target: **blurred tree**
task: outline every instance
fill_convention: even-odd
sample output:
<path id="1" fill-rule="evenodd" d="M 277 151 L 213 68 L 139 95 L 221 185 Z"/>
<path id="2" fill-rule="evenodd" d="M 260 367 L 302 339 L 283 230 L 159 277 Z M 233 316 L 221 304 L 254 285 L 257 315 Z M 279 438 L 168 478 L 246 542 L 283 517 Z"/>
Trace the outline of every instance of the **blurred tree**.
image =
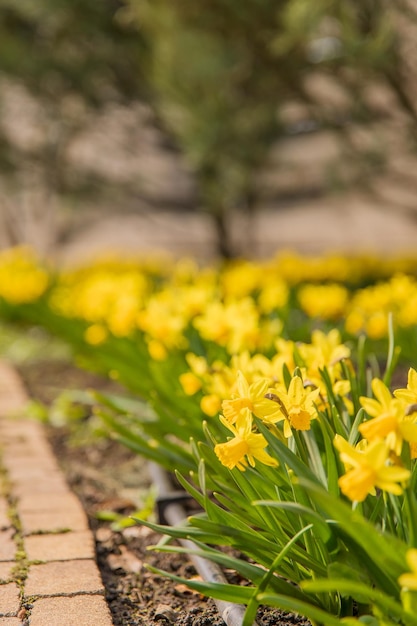
<path id="1" fill-rule="evenodd" d="M 92 105 L 100 106 L 110 97 L 124 98 L 128 101 L 144 93 L 141 77 L 141 54 L 144 44 L 143 39 L 126 23 L 117 17 L 123 5 L 119 0 L 104 0 L 99 3 L 76 0 L 20 0 L 19 4 L 11 0 L 0 0 L 0 29 L 0 69 L 23 80 L 26 86 L 42 98 L 56 100 L 70 93 L 80 94 Z"/>
<path id="2" fill-rule="evenodd" d="M 220 255 L 229 256 L 234 254 L 228 216 L 235 208 L 254 210 L 259 191 L 258 174 L 273 144 L 293 131 L 284 117 L 289 104 L 302 105 L 304 112 L 304 123 L 309 129 L 329 127 L 338 131 L 346 146 L 354 147 L 349 130 L 353 123 L 367 123 L 375 119 L 375 111 L 366 93 L 369 83 L 385 82 L 395 89 L 400 102 L 413 115 L 413 104 L 400 77 L 402 58 L 399 19 L 403 9 L 383 0 L 351 0 L 343 4 L 337 0 L 252 0 L 243 4 L 240 0 L 201 0 L 198 4 L 189 0 L 128 0 L 133 16 L 148 44 L 146 79 L 151 88 L 154 106 L 169 132 L 173 134 L 194 169 L 198 181 L 202 208 L 214 217 L 217 227 Z M 319 93 L 310 87 L 318 76 L 324 77 L 343 93 L 343 104 L 335 107 L 327 101 L 329 92 Z"/>
<path id="3" fill-rule="evenodd" d="M 13 120 L 1 128 L 0 147 L 0 166 L 4 174 L 0 197 L 3 234 L 7 232 L 9 243 L 16 243 L 22 238 L 37 238 L 42 233 L 46 238 L 44 248 L 56 238 L 56 213 L 55 206 L 57 197 L 77 197 L 96 192 L 105 185 L 106 179 L 90 172 L 84 176 L 68 167 L 67 149 L 74 137 L 90 123 L 93 112 L 104 108 L 111 102 L 127 104 L 143 99 L 145 90 L 141 72 L 142 55 L 144 43 L 137 31 L 117 18 L 122 5 L 118 0 L 104 0 L 100 2 L 86 2 L 79 0 L 20 0 L 0 0 L 0 57 L 1 105 L 5 119 L 5 109 L 16 107 Z M 36 207 L 34 195 L 22 197 L 23 189 L 34 190 L 40 199 Z M 33 128 L 24 133 L 28 116 L 31 120 Z M 18 109 L 26 107 L 31 108 L 30 113 Z M 34 229 L 34 234 L 30 237 L 27 231 Z"/>
<path id="4" fill-rule="evenodd" d="M 279 134 L 278 102 L 287 96 L 282 74 L 277 72 L 264 52 L 274 34 L 271 28 L 272 3 L 266 2 L 244 7 L 241 3 L 215 1 L 211 3 L 172 2 L 158 0 L 135 3 L 140 31 L 146 34 L 151 52 L 146 76 L 154 94 L 154 106 L 169 132 L 174 136 L 190 162 L 197 178 L 201 207 L 213 217 L 217 230 L 218 252 L 224 257 L 232 256 L 234 251 L 228 218 L 231 210 L 238 208 L 252 209 L 256 200 L 256 180 L 254 174 L 263 162 L 270 146 Z"/>

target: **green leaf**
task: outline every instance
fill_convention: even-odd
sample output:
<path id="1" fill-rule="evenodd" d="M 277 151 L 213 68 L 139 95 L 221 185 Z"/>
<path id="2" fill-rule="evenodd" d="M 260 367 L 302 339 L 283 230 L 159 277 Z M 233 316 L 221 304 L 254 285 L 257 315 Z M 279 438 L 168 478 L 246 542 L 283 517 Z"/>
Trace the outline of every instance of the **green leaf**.
<path id="1" fill-rule="evenodd" d="M 349 553 L 341 552 L 338 556 L 337 560 L 330 563 L 328 569 L 328 579 L 340 579 L 342 578 L 348 581 L 357 582 L 367 584 L 371 583 L 363 570 L 357 570 L 360 565 L 359 561 L 355 562 L 355 557 Z M 355 596 L 356 601 L 362 604 L 367 604 L 369 599 L 365 596 Z M 344 556 L 346 558 L 343 562 L 339 559 Z"/>
<path id="2" fill-rule="evenodd" d="M 366 413 L 364 409 L 360 408 L 357 413 L 349 434 L 348 441 L 350 445 L 355 446 L 358 440 L 359 436 L 359 426 L 364 420 Z"/>
<path id="3" fill-rule="evenodd" d="M 181 448 L 163 440 L 161 445 L 150 441 L 146 436 L 141 435 L 137 432 L 133 433 L 130 429 L 124 426 L 112 416 L 100 410 L 96 413 L 113 432 L 113 437 L 128 448 L 150 460 L 154 461 L 170 470 L 174 467 L 186 471 L 194 468 L 194 464 L 189 458 L 187 451 Z"/>
<path id="4" fill-rule="evenodd" d="M 260 420 L 256 420 L 257 425 L 259 430 L 266 438 L 275 458 L 279 459 L 281 463 L 286 463 L 288 467 L 292 470 L 297 477 L 302 477 L 313 482 L 318 483 L 318 479 L 308 467 L 301 461 L 297 455 L 293 452 L 276 437 L 268 429 Z"/>
<path id="5" fill-rule="evenodd" d="M 364 615 L 359 618 L 343 618 L 340 623 L 346 626 L 358 626 L 358 624 L 364 624 L 367 626 L 381 626 L 381 622 L 375 617 L 368 615 Z M 387 622 L 384 618 L 384 622 L 383 626 L 397 626 L 392 622 Z"/>
<path id="6" fill-rule="evenodd" d="M 207 543 L 219 544 L 219 537 L 223 545 L 231 545 L 245 554 L 250 556 L 266 567 L 269 568 L 280 548 L 278 543 L 269 540 L 263 535 L 251 528 L 247 531 L 222 524 L 216 524 L 202 517 L 195 516 L 188 519 L 193 526 L 198 527 L 202 531 L 199 539 Z M 291 557 L 285 565 L 286 569 L 282 573 L 295 581 L 299 578 L 293 567 L 293 562 L 300 567 L 304 567 L 309 571 L 313 570 L 320 576 L 326 575 L 327 567 L 321 562 L 316 559 L 304 549 L 295 544 L 292 548 Z M 280 535 L 279 540 L 281 541 L 285 538 Z M 213 536 L 217 536 L 217 540 L 212 540 Z M 287 536 L 284 541 L 289 541 Z"/>
<path id="7" fill-rule="evenodd" d="M 393 315 L 391 311 L 388 315 L 388 352 L 386 366 L 383 378 L 383 382 L 389 387 L 391 380 L 392 374 L 395 368 L 396 363 L 400 352 L 400 348 L 395 346 L 394 328 L 393 321 Z"/>
<path id="8" fill-rule="evenodd" d="M 167 577 L 176 582 L 183 584 L 196 591 L 202 594 L 215 599 L 236 603 L 247 603 L 252 595 L 253 588 L 235 585 L 211 582 L 201 582 L 199 581 L 186 579 L 165 571 L 153 567 L 147 564 L 145 564 L 146 569 L 156 574 Z"/>
<path id="9" fill-rule="evenodd" d="M 289 597 L 277 594 L 265 593 L 258 594 L 257 598 L 258 604 L 264 604 L 270 606 L 274 606 L 286 611 L 298 613 L 314 622 L 328 626 L 340 626 L 340 619 L 310 603 Z"/>
<path id="10" fill-rule="evenodd" d="M 174 473 L 176 478 L 181 485 L 192 497 L 204 509 L 205 498 L 203 494 L 197 489 L 187 480 L 184 478 L 180 472 L 176 470 Z"/>
<path id="11" fill-rule="evenodd" d="M 363 567 L 367 570 L 377 586 L 393 597 L 398 597 L 399 591 L 397 580 L 398 576 L 404 571 L 407 546 L 391 534 L 384 534 L 367 520 L 358 512 L 353 510 L 344 502 L 333 497 L 315 484 L 301 479 L 300 483 L 308 489 L 310 497 L 317 502 L 320 506 L 335 523 L 334 532 L 338 534 L 349 550 L 358 558 L 362 559 Z"/>
<path id="12" fill-rule="evenodd" d="M 327 475 L 327 490 L 337 498 L 340 494 L 340 490 L 338 482 L 341 468 L 339 459 L 334 448 L 333 440 L 329 435 L 328 430 L 325 425 L 321 423 L 320 416 L 319 419 L 319 424 L 322 433 L 324 445 L 324 453 Z"/>
<path id="13" fill-rule="evenodd" d="M 365 597 L 367 603 L 375 604 L 385 615 L 394 617 L 402 621 L 409 626 L 417 626 L 417 616 L 409 613 L 403 609 L 400 603 L 388 595 L 376 588 L 362 583 L 344 579 L 345 578 L 331 578 L 333 579 L 302 581 L 301 588 L 311 593 L 321 593 L 325 592 L 336 591 L 344 595 L 349 595 L 361 603 Z"/>
<path id="14" fill-rule="evenodd" d="M 213 548 L 207 546 L 198 541 L 194 541 L 196 549 L 174 545 L 155 546 L 147 549 L 173 553 L 181 553 L 189 555 L 195 555 L 212 561 L 228 569 L 234 570 L 255 585 L 259 585 L 264 580 L 265 574 L 265 569 L 248 562 L 245 559 L 233 557 Z M 276 576 L 271 576 L 268 582 L 268 587 L 275 592 L 306 600 L 306 596 L 300 589 L 283 578 Z"/>
<path id="15" fill-rule="evenodd" d="M 271 580 L 278 568 L 281 562 L 290 550 L 292 545 L 305 533 L 311 529 L 312 525 L 310 524 L 302 529 L 291 538 L 275 558 L 269 569 L 265 574 L 259 583 L 257 588 L 248 604 L 244 618 L 244 622 L 243 626 L 250 626 L 255 618 L 258 606 L 258 600 L 259 594 L 265 592 Z M 289 597 L 294 597 L 292 592 Z"/>
<path id="16" fill-rule="evenodd" d="M 267 506 L 286 510 L 303 519 L 305 519 L 311 522 L 314 528 L 314 534 L 318 536 L 326 544 L 332 537 L 332 531 L 330 526 L 326 522 L 326 520 L 315 511 L 296 502 L 288 502 L 270 501 L 264 500 L 266 501 L 255 501 L 251 504 L 255 506 Z"/>

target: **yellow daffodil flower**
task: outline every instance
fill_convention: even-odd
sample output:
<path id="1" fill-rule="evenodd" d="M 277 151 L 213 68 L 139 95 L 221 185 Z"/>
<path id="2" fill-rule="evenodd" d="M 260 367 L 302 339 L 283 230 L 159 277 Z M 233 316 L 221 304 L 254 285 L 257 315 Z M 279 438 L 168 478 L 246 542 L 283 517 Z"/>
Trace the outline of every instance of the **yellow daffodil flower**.
<path id="1" fill-rule="evenodd" d="M 317 401 L 320 391 L 319 389 L 309 390 L 304 387 L 302 379 L 298 376 L 294 376 L 291 381 L 287 392 L 278 389 L 274 392 L 277 398 L 281 411 L 281 413 L 278 419 L 267 419 L 264 421 L 275 422 L 284 420 L 284 436 L 288 438 L 292 436 L 292 429 L 299 430 L 309 430 L 311 426 L 311 420 L 317 418 L 317 411 L 315 405 Z"/>
<path id="2" fill-rule="evenodd" d="M 312 336 L 312 340 L 310 344 L 304 343 L 298 344 L 297 349 L 305 365 L 305 371 L 304 378 L 320 389 L 320 394 L 322 401 L 319 407 L 324 409 L 327 401 L 327 390 L 325 382 L 321 374 L 322 370 L 326 369 L 332 385 L 335 394 L 345 396 L 350 390 L 349 383 L 343 379 L 341 361 L 344 360 L 349 364 L 350 350 L 348 346 L 341 342 L 341 336 L 339 330 L 333 329 L 328 333 L 318 330 L 313 331 Z M 348 409 L 352 406 L 348 399 L 344 396 L 344 402 Z M 344 384 L 339 384 L 342 379 Z"/>
<path id="3" fill-rule="evenodd" d="M 415 411 L 408 411 L 411 412 L 417 412 L 417 372 L 414 368 L 410 368 L 408 372 L 407 383 L 407 387 L 405 388 L 398 389 L 394 391 L 394 396 L 406 402 L 410 406 L 411 410 L 415 404 Z"/>
<path id="4" fill-rule="evenodd" d="M 399 496 L 403 491 L 401 484 L 408 480 L 411 474 L 408 469 L 390 464 L 390 450 L 386 443 L 380 440 L 372 442 L 367 447 L 353 448 L 341 435 L 336 435 L 334 443 L 340 454 L 340 458 L 348 470 L 346 474 L 339 478 L 339 485 L 342 492 L 352 501 L 362 502 L 368 494 L 374 495 L 376 487 Z"/>
<path id="5" fill-rule="evenodd" d="M 224 400 L 222 404 L 222 408 L 225 418 L 232 424 L 237 421 L 242 411 L 248 409 L 258 417 L 266 421 L 272 422 L 276 421 L 280 418 L 281 412 L 279 406 L 270 399 L 264 398 L 270 388 L 271 384 L 268 379 L 261 378 L 250 385 L 241 371 L 237 372 L 237 392 L 236 397 L 230 400 Z"/>
<path id="6" fill-rule="evenodd" d="M 261 434 L 252 432 L 252 414 L 248 408 L 242 411 L 234 425 L 230 424 L 228 420 L 220 415 L 220 420 L 231 432 L 235 436 L 225 443 L 220 443 L 215 446 L 214 451 L 222 464 L 230 469 L 237 468 L 243 472 L 248 465 L 255 467 L 255 460 L 272 467 L 276 467 L 279 463 L 265 451 L 267 444 L 265 437 Z"/>
<path id="7" fill-rule="evenodd" d="M 401 454 L 402 446 L 404 440 L 410 443 L 417 444 L 417 424 L 414 423 L 414 418 L 406 415 L 404 405 L 401 400 L 393 397 L 390 391 L 380 379 L 374 378 L 371 385 L 375 398 L 361 397 L 360 400 L 361 404 L 366 411 L 373 419 L 362 423 L 359 427 L 359 431 L 367 440 L 372 441 L 379 439 L 384 439 L 391 450 L 398 456 Z"/>

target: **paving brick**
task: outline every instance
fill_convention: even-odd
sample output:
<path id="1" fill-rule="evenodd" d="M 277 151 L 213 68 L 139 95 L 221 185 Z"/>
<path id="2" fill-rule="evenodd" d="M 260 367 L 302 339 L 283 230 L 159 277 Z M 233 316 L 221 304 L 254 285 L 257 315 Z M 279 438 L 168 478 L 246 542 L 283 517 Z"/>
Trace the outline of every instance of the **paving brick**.
<path id="1" fill-rule="evenodd" d="M 105 601 L 103 584 L 94 558 L 95 554 L 93 534 L 89 531 L 87 517 L 79 501 L 69 488 L 51 447 L 46 439 L 43 426 L 38 422 L 22 418 L 17 419 L 4 417 L 8 411 L 19 411 L 26 406 L 27 395 L 16 372 L 0 362 L 0 445 L 2 449 L 2 461 L 7 472 L 13 495 L 17 500 L 17 510 L 25 536 L 25 549 L 30 560 L 47 562 L 30 566 L 25 586 L 25 596 L 35 600 L 30 620 L 31 626 L 82 626 L 89 624 L 96 626 L 111 626 L 112 622 L 109 610 Z M 0 626 L 22 626 L 22 616 L 18 617 L 20 605 L 19 588 L 12 579 L 16 547 L 13 537 L 14 531 L 8 516 L 8 504 L 5 498 L 0 496 L 0 583 Z M 63 528 L 71 530 L 67 533 L 59 533 Z"/>
<path id="2" fill-rule="evenodd" d="M 12 433 L 6 432 L 0 428 L 0 436 L 3 447 L 3 457 L 5 465 L 18 464 L 25 460 L 32 461 L 42 462 L 42 460 L 48 458 L 51 453 L 49 445 L 43 437 L 41 433 L 32 430 L 28 432 L 24 433 L 24 425 L 20 432 L 16 431 Z"/>
<path id="3" fill-rule="evenodd" d="M 59 491 L 64 492 L 69 490 L 68 486 L 60 473 L 53 473 L 48 476 L 38 477 L 32 477 L 29 471 L 27 475 L 23 475 L 16 479 L 10 481 L 12 486 L 13 493 L 21 494 L 33 492 L 34 493 L 45 493 L 55 491 Z"/>
<path id="4" fill-rule="evenodd" d="M 6 361 L 0 361 L 0 391 L 9 391 L 10 387 L 14 387 L 18 388 L 20 392 L 26 395 L 24 389 L 23 384 L 19 376 L 13 366 Z"/>
<path id="5" fill-rule="evenodd" d="M 62 510 L 67 507 L 79 506 L 80 504 L 78 499 L 68 488 L 58 493 L 33 493 L 31 492 L 22 494 L 17 503 L 17 509 L 19 513 L 26 512 L 39 512 L 43 511 L 45 512 L 60 509 Z"/>
<path id="6" fill-rule="evenodd" d="M 56 469 L 57 465 L 52 456 L 51 460 L 49 448 L 45 444 L 30 442 L 23 438 L 7 441 L 0 431 L 0 440 L 2 447 L 2 455 L 3 463 L 7 470 L 15 467 L 22 466 L 22 464 L 30 464 L 34 467 L 43 467 L 46 469 Z"/>
<path id="7" fill-rule="evenodd" d="M 16 550 L 16 546 L 13 538 L 15 531 L 13 527 L 8 529 L 0 531 L 0 561 L 9 561 L 14 559 Z"/>
<path id="8" fill-rule="evenodd" d="M 84 593 L 103 593 L 103 585 L 96 565 L 93 560 L 73 560 L 71 561 L 59 561 L 36 565 L 31 566 L 25 586 L 25 596 L 45 596 Z"/>
<path id="9" fill-rule="evenodd" d="M 43 439 L 36 435 L 35 440 L 20 440 L 12 445 L 8 443 L 8 448 L 2 453 L 4 463 L 9 471 L 13 470 L 18 471 L 19 468 L 25 468 L 29 465 L 47 470 L 59 471 L 59 465 L 44 437 Z"/>
<path id="10" fill-rule="evenodd" d="M 29 419 L 23 417 L 19 418 L 3 418 L 0 422 L 0 431 L 3 437 L 9 438 L 11 442 L 15 440 L 18 441 L 35 442 L 43 439 L 45 444 L 49 447 L 49 443 L 44 438 L 44 434 L 43 425 L 38 421 L 34 419 Z"/>
<path id="11" fill-rule="evenodd" d="M 15 565 L 14 561 L 7 561 L 5 562 L 0 562 L 0 581 L 2 582 L 6 582 L 12 579 L 12 571 Z"/>
<path id="12" fill-rule="evenodd" d="M 66 597 L 43 598 L 35 601 L 31 612 L 30 623 L 31 626 L 68 626 L 85 626 L 89 625 L 100 626 L 112 626 L 112 620 L 104 598 L 99 596 L 79 595 L 80 596 Z"/>
<path id="13" fill-rule="evenodd" d="M 19 587 L 14 583 L 7 583 L 9 584 L 0 585 L 0 616 L 14 616 L 18 613 L 20 606 Z"/>
<path id="14" fill-rule="evenodd" d="M 37 421 L 21 418 L 0 418 L 0 433 L 2 442 L 6 442 L 5 450 L 6 454 L 10 447 L 16 448 L 16 452 L 23 450 L 26 452 L 32 450 L 33 452 L 37 451 L 41 453 L 45 450 L 50 450 L 49 444 L 45 438 L 42 425 Z"/>
<path id="15" fill-rule="evenodd" d="M 63 495 L 69 493 L 69 488 L 63 477 L 57 474 L 58 475 L 49 477 L 47 481 L 34 482 L 30 479 L 30 475 L 17 481 L 14 481 L 12 486 L 14 495 L 18 498 L 27 496 L 29 494 L 59 494 Z"/>
<path id="16" fill-rule="evenodd" d="M 26 439 L 31 437 L 36 434 L 38 435 L 42 433 L 42 426 L 38 421 L 22 418 L 2 418 L 0 421 L 0 431 L 2 436 L 11 437 L 16 437 Z"/>
<path id="17" fill-rule="evenodd" d="M 77 531 L 88 530 L 88 522 L 85 514 L 80 505 L 76 506 L 70 504 L 63 509 L 59 509 L 48 511 L 24 511 L 20 513 L 20 519 L 23 533 L 26 535 L 31 534 L 36 534 L 48 532 L 57 532 L 65 530 Z"/>
<path id="18" fill-rule="evenodd" d="M 6 415 L 20 411 L 26 406 L 28 400 L 28 396 L 21 380 L 19 376 L 13 367 L 4 361 L 0 361 L 0 396 L 1 400 L 0 405 L 0 415 Z"/>
<path id="19" fill-rule="evenodd" d="M 4 417 L 17 414 L 21 412 L 27 407 L 28 399 L 26 395 L 20 393 L 16 390 L 9 390 L 6 394 L 2 393 L 0 397 L 0 416 Z"/>
<path id="20" fill-rule="evenodd" d="M 29 560 L 42 561 L 55 561 L 81 559 L 94 559 L 95 555 L 95 550 L 93 537 L 91 531 L 73 532 L 61 534 L 33 535 L 25 538 L 25 550 Z"/>
<path id="21" fill-rule="evenodd" d="M 5 457 L 11 457 L 10 450 L 15 450 L 17 455 L 20 457 L 27 455 L 42 457 L 43 453 L 50 451 L 50 447 L 43 435 L 43 433 L 34 422 L 19 418 L 12 421 L 9 419 L 0 419 L 0 431 L 2 442 L 5 443 Z"/>
<path id="22" fill-rule="evenodd" d="M 53 470 L 50 468 L 44 468 L 40 467 L 36 464 L 29 464 L 23 467 L 18 467 L 10 469 L 6 467 L 9 479 L 11 483 L 16 484 L 27 482 L 28 478 L 34 483 L 42 482 L 46 482 L 52 479 L 60 478 L 60 472 L 57 470 Z"/>
<path id="23" fill-rule="evenodd" d="M 7 449 L 6 451 L 3 447 L 2 455 L 4 464 L 7 468 L 14 464 L 21 464 L 25 462 L 45 466 L 51 463 L 50 455 L 48 448 L 45 444 L 35 447 L 35 442 L 31 443 L 23 439 L 12 443 L 6 443 Z M 1 432 L 0 434 L 0 440 L 2 437 Z"/>

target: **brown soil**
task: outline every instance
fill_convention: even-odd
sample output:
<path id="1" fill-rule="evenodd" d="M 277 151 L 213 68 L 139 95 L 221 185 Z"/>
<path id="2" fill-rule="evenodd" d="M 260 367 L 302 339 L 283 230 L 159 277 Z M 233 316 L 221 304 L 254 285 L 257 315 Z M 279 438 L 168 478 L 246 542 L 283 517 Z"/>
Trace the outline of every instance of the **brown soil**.
<path id="1" fill-rule="evenodd" d="M 134 512 L 150 485 L 146 461 L 115 442 L 92 436 L 87 426 L 89 420 L 87 415 L 75 429 L 67 425 L 58 427 L 47 426 L 47 433 L 69 483 L 80 499 L 88 516 L 96 541 L 97 560 L 105 587 L 107 600 L 116 626 L 225 626 L 214 602 L 165 577 L 152 573 L 145 568 L 147 564 L 188 579 L 198 574 L 185 555 L 162 553 L 148 550 L 148 546 L 154 546 L 161 537 L 143 526 L 135 525 L 120 531 L 113 530 L 110 522 L 99 519 L 103 510 L 128 516 Z M 38 362 L 34 365 L 21 366 L 20 371 L 30 395 L 48 406 L 63 389 L 107 388 L 109 383 L 101 378 L 79 370 L 65 363 Z M 263 607 L 258 610 L 257 623 L 261 626 L 308 626 L 309 622 L 300 616 Z M 226 572 L 227 579 L 235 584 L 247 584 L 232 572 Z"/>

